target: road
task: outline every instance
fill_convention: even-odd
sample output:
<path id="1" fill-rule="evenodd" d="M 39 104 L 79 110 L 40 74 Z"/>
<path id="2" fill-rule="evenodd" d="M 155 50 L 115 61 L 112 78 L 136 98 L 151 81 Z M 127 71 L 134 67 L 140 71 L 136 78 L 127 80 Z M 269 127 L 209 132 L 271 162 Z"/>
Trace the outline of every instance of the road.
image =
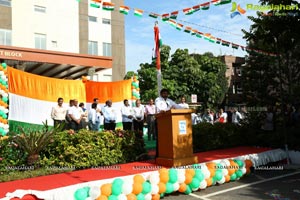
<path id="1" fill-rule="evenodd" d="M 288 169 L 274 170 L 270 169 L 266 170 L 258 169 L 253 173 L 247 176 L 243 177 L 237 181 L 214 186 L 207 188 L 204 190 L 196 191 L 189 195 L 181 194 L 177 193 L 165 196 L 163 199 L 168 200 L 223 200 L 300 200 L 300 167 L 296 166 Z"/>

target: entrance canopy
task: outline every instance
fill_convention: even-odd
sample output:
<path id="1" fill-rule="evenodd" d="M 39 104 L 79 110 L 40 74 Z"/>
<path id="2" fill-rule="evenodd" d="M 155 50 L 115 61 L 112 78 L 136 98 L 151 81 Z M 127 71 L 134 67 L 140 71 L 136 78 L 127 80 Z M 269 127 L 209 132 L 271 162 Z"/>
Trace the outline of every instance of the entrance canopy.
<path id="1" fill-rule="evenodd" d="M 5 46 L 0 46 L 0 57 L 1 61 L 14 68 L 27 72 L 43 76 L 64 79 L 77 79 L 87 75 L 91 72 L 97 72 L 104 69 L 108 69 L 112 68 L 112 57 L 95 56 L 83 54 L 79 54 L 62 52 L 45 50 Z"/>

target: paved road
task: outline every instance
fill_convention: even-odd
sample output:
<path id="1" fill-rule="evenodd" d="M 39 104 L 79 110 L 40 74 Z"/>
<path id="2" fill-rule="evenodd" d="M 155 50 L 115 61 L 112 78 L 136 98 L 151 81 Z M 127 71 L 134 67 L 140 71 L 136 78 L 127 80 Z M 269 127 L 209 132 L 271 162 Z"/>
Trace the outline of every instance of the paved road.
<path id="1" fill-rule="evenodd" d="M 294 166 L 294 169 L 270 170 L 257 170 L 252 174 L 246 177 L 241 178 L 239 181 L 232 182 L 221 185 L 213 186 L 200 191 L 194 192 L 189 195 L 180 194 L 178 193 L 170 195 L 164 197 L 165 200 L 194 200 L 198 199 L 203 200 L 300 200 L 300 168 Z"/>

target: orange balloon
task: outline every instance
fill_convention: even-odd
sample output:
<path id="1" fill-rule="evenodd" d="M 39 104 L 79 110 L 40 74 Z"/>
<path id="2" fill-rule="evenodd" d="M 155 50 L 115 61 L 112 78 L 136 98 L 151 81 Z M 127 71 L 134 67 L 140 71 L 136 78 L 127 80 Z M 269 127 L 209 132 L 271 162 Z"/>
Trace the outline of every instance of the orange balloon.
<path id="1" fill-rule="evenodd" d="M 164 168 L 160 168 L 162 169 L 159 169 L 159 174 L 165 173 L 168 174 L 168 172 L 169 174 L 168 169 Z"/>
<path id="2" fill-rule="evenodd" d="M 185 183 L 181 183 L 178 191 L 182 193 L 186 191 L 186 184 Z"/>
<path id="3" fill-rule="evenodd" d="M 207 183 L 207 187 L 211 186 L 213 182 L 212 178 L 207 178 L 209 179 L 205 179 Z"/>
<path id="4" fill-rule="evenodd" d="M 188 173 L 192 175 L 193 178 L 195 175 L 195 170 L 193 169 L 186 169 L 186 175 Z"/>
<path id="5" fill-rule="evenodd" d="M 250 168 L 246 168 L 246 174 L 250 174 L 251 172 Z"/>
<path id="6" fill-rule="evenodd" d="M 127 200 L 136 200 L 137 198 L 135 194 L 134 194 L 131 193 L 127 195 Z"/>
<path id="7" fill-rule="evenodd" d="M 246 168 L 249 168 L 253 166 L 253 164 L 251 160 L 249 159 L 247 159 L 243 162 L 245 162 Z"/>
<path id="8" fill-rule="evenodd" d="M 160 200 L 160 195 L 158 194 L 153 194 L 152 196 L 152 200 Z"/>
<path id="9" fill-rule="evenodd" d="M 109 196 L 111 195 L 112 191 L 112 184 L 103 184 L 100 189 L 101 189 L 101 194 L 108 197 Z"/>
<path id="10" fill-rule="evenodd" d="M 161 183 L 158 183 L 159 190 L 159 194 L 164 193 L 165 193 L 166 189 L 166 185 L 164 183 L 160 182 Z"/>
<path id="11" fill-rule="evenodd" d="M 101 195 L 95 200 L 108 200 L 107 196 L 103 195 Z"/>
<path id="12" fill-rule="evenodd" d="M 210 163 L 206 163 L 207 168 L 210 169 L 214 169 L 215 171 L 216 167 L 216 164 L 212 162 L 208 162 Z"/>
<path id="13" fill-rule="evenodd" d="M 231 175 L 236 172 L 235 171 L 234 167 L 230 165 L 227 170 L 228 170 L 228 175 Z"/>
<path id="14" fill-rule="evenodd" d="M 142 192 L 143 188 L 142 183 L 134 182 L 133 187 L 133 189 L 132 193 L 136 195 L 140 194 Z"/>
<path id="15" fill-rule="evenodd" d="M 169 180 L 169 175 L 165 173 L 161 173 L 163 174 L 160 174 L 160 181 L 164 183 L 167 183 Z"/>
<path id="16" fill-rule="evenodd" d="M 135 175 L 133 179 L 134 179 L 134 183 L 141 183 L 141 184 L 145 182 L 145 178 L 141 175 Z"/>
<path id="17" fill-rule="evenodd" d="M 230 175 L 226 175 L 225 178 L 225 182 L 230 182 Z"/>
<path id="18" fill-rule="evenodd" d="M 215 175 L 215 169 L 213 168 L 208 168 L 208 169 L 210 172 L 210 177 L 214 177 Z"/>
<path id="19" fill-rule="evenodd" d="M 193 178 L 193 177 L 190 173 L 186 173 L 185 176 L 185 184 L 187 184 L 187 185 L 191 183 Z"/>

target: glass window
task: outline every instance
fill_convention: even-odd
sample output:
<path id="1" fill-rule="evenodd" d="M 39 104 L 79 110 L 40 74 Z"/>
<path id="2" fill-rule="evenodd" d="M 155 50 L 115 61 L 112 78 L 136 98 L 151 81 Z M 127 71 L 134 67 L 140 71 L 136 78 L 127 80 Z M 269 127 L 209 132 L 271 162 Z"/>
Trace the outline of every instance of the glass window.
<path id="1" fill-rule="evenodd" d="M 0 29 L 0 45 L 11 45 L 11 30 L 8 30 Z"/>
<path id="2" fill-rule="evenodd" d="M 111 24 L 111 20 L 109 19 L 103 18 L 102 21 L 103 24 Z"/>
<path id="3" fill-rule="evenodd" d="M 92 22 L 97 22 L 97 17 L 93 16 L 88 16 L 89 21 Z"/>
<path id="4" fill-rule="evenodd" d="M 35 12 L 46 13 L 46 7 L 35 5 L 34 6 L 34 10 Z"/>
<path id="5" fill-rule="evenodd" d="M 103 43 L 103 56 L 107 56 L 111 57 L 112 56 L 111 43 Z"/>
<path id="6" fill-rule="evenodd" d="M 98 42 L 96 41 L 89 41 L 88 44 L 88 54 L 93 55 L 98 55 Z"/>
<path id="7" fill-rule="evenodd" d="M 0 0 L 0 5 L 7 6 L 9 6 L 10 8 L 11 4 L 11 0 Z"/>
<path id="8" fill-rule="evenodd" d="M 35 33 L 35 48 L 38 49 L 46 49 L 46 36 L 45 34 L 41 34 Z"/>

